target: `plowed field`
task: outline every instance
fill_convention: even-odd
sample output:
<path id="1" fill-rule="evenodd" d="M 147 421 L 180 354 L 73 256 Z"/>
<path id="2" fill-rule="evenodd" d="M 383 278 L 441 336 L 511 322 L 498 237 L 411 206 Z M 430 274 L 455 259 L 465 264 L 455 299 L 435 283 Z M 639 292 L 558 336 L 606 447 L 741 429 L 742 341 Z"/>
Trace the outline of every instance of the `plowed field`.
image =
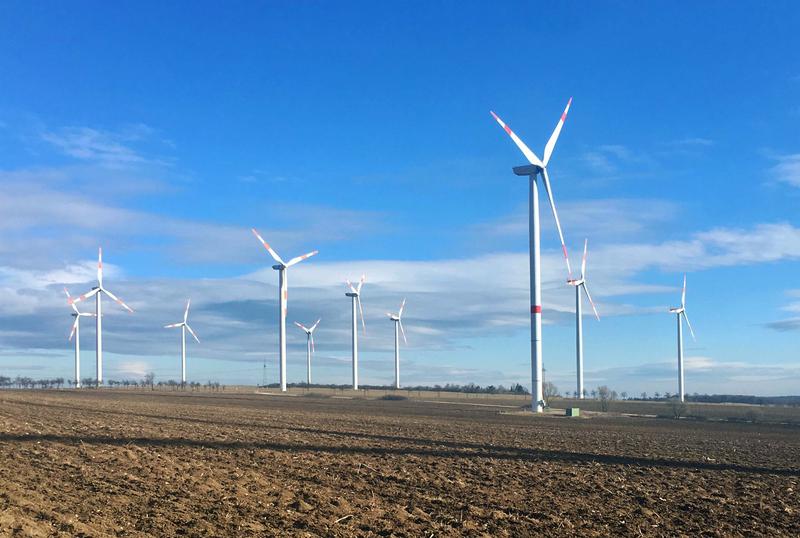
<path id="1" fill-rule="evenodd" d="M 641 535 L 800 536 L 800 431 L 797 427 L 696 422 L 622 417 L 575 419 L 500 413 L 509 409 L 463 404 L 254 395 L 209 395 L 87 390 L 83 392 L 9 391 L 0 392 L 0 534 L 26 536 L 420 536 Z"/>

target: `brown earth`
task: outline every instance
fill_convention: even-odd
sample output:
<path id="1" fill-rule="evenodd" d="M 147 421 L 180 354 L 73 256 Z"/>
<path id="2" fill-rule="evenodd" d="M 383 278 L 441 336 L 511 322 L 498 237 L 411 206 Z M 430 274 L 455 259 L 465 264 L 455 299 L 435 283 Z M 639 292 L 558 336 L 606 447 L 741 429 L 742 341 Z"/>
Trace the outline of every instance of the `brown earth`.
<path id="1" fill-rule="evenodd" d="M 3 391 L 0 395 L 0 535 L 19 536 L 354 536 L 527 536 L 531 535 L 800 536 L 800 429 L 791 426 L 709 423 L 622 417 L 579 419 L 502 414 L 499 408 L 453 403 L 266 396 L 255 394 L 194 394 L 105 391 L 59 392 Z"/>

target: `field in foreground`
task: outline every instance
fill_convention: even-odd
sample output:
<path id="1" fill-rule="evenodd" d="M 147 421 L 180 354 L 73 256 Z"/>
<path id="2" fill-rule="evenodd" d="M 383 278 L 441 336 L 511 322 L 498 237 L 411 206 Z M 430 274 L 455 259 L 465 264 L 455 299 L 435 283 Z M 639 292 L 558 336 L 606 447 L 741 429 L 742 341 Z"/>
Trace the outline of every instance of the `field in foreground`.
<path id="1" fill-rule="evenodd" d="M 384 536 L 665 535 L 800 536 L 800 428 L 759 424 L 705 423 L 622 417 L 579 419 L 501 414 L 501 408 L 468 404 L 272 396 L 256 394 L 210 394 L 101 391 L 71 392 L 3 391 L 0 402 L 0 534 L 28 536 L 262 536 L 269 535 Z"/>

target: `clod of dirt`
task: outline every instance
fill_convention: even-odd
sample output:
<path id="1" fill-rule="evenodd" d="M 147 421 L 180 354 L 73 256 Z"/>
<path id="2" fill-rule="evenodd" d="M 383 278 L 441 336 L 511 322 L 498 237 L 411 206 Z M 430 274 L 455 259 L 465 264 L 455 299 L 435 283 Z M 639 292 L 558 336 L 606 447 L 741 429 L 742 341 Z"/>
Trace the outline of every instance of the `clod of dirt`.
<path id="1" fill-rule="evenodd" d="M 298 512 L 305 513 L 311 511 L 314 507 L 301 499 L 297 499 L 297 500 L 289 505 L 289 506 Z"/>

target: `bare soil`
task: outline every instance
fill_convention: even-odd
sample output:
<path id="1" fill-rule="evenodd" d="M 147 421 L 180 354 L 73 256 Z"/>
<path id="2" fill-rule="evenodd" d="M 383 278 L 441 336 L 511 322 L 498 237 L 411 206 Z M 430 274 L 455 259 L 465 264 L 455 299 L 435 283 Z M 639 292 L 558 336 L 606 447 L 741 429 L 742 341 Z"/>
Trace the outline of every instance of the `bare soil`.
<path id="1" fill-rule="evenodd" d="M 412 400 L 395 401 L 252 395 L 104 391 L 5 391 L 0 394 L 0 536 L 528 536 L 532 535 L 629 536 L 800 536 L 800 428 L 783 425 L 720 423 L 598 416 L 586 419 L 529 416 L 494 407 Z"/>

